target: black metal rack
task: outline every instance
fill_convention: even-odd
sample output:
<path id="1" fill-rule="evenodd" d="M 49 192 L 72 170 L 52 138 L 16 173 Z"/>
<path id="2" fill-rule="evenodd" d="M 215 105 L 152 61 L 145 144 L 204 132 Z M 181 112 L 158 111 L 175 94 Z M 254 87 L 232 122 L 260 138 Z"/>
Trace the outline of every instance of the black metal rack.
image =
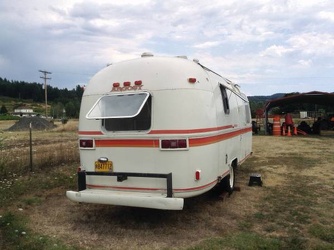
<path id="1" fill-rule="evenodd" d="M 104 172 L 84 171 L 79 171 L 78 174 L 78 190 L 81 191 L 86 189 L 86 177 L 87 175 L 96 176 L 116 176 L 118 182 L 122 182 L 128 179 L 128 177 L 133 177 L 152 178 L 166 178 L 167 184 L 167 197 L 171 197 L 173 196 L 172 177 L 172 173 L 165 174 L 155 173 L 143 173 L 123 172 Z"/>

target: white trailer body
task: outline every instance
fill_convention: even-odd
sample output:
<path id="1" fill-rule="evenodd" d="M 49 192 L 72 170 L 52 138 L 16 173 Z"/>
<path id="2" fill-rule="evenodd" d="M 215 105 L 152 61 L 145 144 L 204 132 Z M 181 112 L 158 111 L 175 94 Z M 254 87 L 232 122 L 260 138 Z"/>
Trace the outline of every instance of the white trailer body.
<path id="1" fill-rule="evenodd" d="M 185 58 L 156 57 L 151 55 L 145 55 L 140 58 L 110 65 L 96 74 L 86 87 L 82 99 L 79 122 L 79 144 L 81 165 L 78 172 L 78 181 L 79 191 L 67 191 L 67 197 L 73 201 L 81 202 L 142 207 L 171 210 L 183 210 L 184 198 L 196 196 L 208 191 L 220 183 L 232 191 L 234 184 L 234 168 L 241 163 L 251 154 L 252 134 L 250 109 L 248 99 L 239 89 L 237 85 L 215 73 L 195 61 L 191 61 Z"/>

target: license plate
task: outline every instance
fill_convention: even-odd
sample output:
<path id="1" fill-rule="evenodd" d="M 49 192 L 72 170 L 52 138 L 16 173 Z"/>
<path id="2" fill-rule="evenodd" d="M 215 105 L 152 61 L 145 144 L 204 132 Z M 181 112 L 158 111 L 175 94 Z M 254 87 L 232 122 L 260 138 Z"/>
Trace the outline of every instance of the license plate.
<path id="1" fill-rule="evenodd" d="M 95 171 L 100 172 L 113 172 L 113 165 L 112 161 L 103 162 L 95 161 Z"/>

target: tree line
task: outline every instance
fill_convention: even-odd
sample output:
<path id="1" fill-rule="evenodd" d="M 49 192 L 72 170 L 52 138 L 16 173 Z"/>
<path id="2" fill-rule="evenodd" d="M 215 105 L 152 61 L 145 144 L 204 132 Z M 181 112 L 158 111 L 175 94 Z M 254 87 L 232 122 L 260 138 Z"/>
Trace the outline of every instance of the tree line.
<path id="1" fill-rule="evenodd" d="M 66 112 L 66 116 L 72 118 L 79 118 L 79 113 L 81 100 L 83 93 L 83 88 L 78 84 L 75 89 L 70 90 L 66 89 L 61 89 L 47 85 L 47 99 L 51 106 L 50 115 L 55 118 L 59 118 L 63 116 L 63 110 L 67 111 Z M 37 103 L 43 103 L 45 100 L 45 95 L 44 84 L 36 83 L 29 83 L 22 81 L 10 81 L 5 78 L 0 78 L 0 95 L 13 98 L 27 100 L 31 100 Z M 3 106 L 2 111 L 5 110 Z"/>
<path id="2" fill-rule="evenodd" d="M 64 115 L 63 111 L 66 110 L 66 116 L 72 118 L 79 118 L 79 113 L 81 100 L 84 90 L 79 84 L 73 90 L 61 89 L 48 85 L 47 88 L 48 101 L 51 105 L 51 110 L 49 110 L 49 115 L 55 118 L 60 118 Z M 22 81 L 10 81 L 5 78 L 0 78 L 0 96 L 5 96 L 20 99 L 32 100 L 33 102 L 42 103 L 45 101 L 45 95 L 44 84 L 36 83 L 29 83 Z M 300 93 L 290 93 L 286 94 L 282 93 L 278 93 L 270 96 L 249 96 L 250 106 L 253 119 L 256 115 L 256 111 L 264 108 L 266 102 L 270 100 Z M 271 112 L 275 114 L 279 114 L 296 111 L 311 111 L 315 109 L 314 104 L 300 103 L 296 103 L 272 109 Z M 317 108 L 329 112 L 334 112 L 334 108 L 332 107 L 318 105 Z M 6 107 L 1 107 L 0 114 L 2 114 L 6 111 Z"/>

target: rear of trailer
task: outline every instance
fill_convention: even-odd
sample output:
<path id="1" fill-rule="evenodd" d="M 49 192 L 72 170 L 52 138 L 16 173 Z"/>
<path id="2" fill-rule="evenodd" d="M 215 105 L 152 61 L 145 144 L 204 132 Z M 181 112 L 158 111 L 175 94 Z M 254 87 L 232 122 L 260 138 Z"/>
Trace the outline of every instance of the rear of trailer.
<path id="1" fill-rule="evenodd" d="M 67 191 L 67 197 L 73 201 L 104 204 L 153 208 L 160 209 L 179 210 L 183 208 L 184 198 L 196 196 L 208 191 L 219 183 L 228 191 L 234 188 L 234 168 L 246 159 L 251 153 L 251 122 L 249 104 L 246 96 L 240 92 L 238 86 L 194 61 L 183 58 L 156 57 L 146 54 L 140 58 L 110 65 L 96 74 L 88 84 L 83 94 L 79 122 L 79 142 L 81 166 L 78 171 L 78 191 Z"/>

